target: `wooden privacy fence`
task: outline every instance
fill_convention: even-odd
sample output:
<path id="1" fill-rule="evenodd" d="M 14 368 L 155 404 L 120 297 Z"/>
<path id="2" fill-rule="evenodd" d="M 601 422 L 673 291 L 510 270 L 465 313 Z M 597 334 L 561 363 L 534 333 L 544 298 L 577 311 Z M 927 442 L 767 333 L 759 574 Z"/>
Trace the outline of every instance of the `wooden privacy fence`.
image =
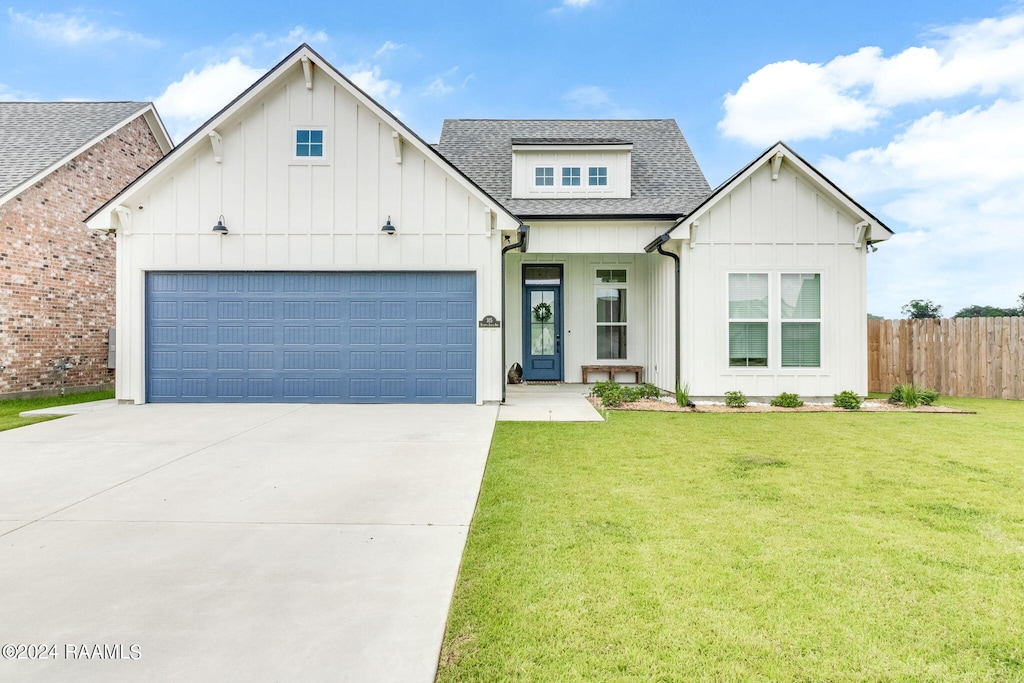
<path id="1" fill-rule="evenodd" d="M 1024 399 L 1024 318 L 1018 317 L 903 320 L 868 320 L 868 348 L 869 392 L 889 392 L 895 385 L 912 382 L 923 387 L 937 390 L 940 394 L 952 396 Z"/>

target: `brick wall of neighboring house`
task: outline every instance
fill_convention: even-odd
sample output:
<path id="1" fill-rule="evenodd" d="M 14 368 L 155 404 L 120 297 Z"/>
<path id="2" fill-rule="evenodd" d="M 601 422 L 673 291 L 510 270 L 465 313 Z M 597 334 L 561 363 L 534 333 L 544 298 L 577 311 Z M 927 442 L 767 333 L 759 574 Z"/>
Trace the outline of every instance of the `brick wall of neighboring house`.
<path id="1" fill-rule="evenodd" d="M 67 388 L 111 387 L 114 372 L 107 369 L 108 330 L 115 322 L 115 238 L 88 229 L 81 221 L 162 157 L 161 148 L 141 115 L 0 207 L 0 367 L 0 397 L 28 392 L 50 394 L 60 390 L 62 376 L 53 366 L 64 357 L 74 366 L 65 373 Z"/>

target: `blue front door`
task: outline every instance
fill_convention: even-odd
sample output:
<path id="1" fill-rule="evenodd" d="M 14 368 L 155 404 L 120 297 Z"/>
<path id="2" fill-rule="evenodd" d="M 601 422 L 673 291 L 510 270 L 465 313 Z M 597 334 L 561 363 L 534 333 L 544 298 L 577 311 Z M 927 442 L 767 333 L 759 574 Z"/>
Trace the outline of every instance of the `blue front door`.
<path id="1" fill-rule="evenodd" d="M 561 268 L 557 266 L 524 266 L 523 315 L 524 380 L 538 380 L 559 381 L 563 380 L 562 343 L 562 305 Z M 536 274 L 532 273 L 530 269 L 536 269 Z"/>

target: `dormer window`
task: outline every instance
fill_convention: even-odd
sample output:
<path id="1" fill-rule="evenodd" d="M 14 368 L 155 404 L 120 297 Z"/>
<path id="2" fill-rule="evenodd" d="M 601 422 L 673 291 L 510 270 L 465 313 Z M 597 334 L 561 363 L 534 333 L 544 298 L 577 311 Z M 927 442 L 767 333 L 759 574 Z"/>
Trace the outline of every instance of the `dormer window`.
<path id="1" fill-rule="evenodd" d="M 632 143 L 626 140 L 606 138 L 512 138 L 512 199 L 586 199 L 629 198 L 631 194 L 631 161 Z"/>

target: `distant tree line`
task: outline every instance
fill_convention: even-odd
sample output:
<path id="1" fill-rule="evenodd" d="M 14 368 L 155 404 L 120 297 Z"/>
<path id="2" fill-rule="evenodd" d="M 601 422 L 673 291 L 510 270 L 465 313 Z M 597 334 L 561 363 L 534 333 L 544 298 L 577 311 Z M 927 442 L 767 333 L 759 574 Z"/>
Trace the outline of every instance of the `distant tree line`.
<path id="1" fill-rule="evenodd" d="M 952 317 L 957 318 L 990 317 L 1011 317 L 1024 316 L 1024 292 L 1018 298 L 1018 307 L 1006 308 L 984 305 L 971 305 L 957 311 Z M 927 299 L 915 299 L 902 306 L 901 312 L 907 319 L 932 319 L 941 317 L 942 306 Z M 868 319 L 876 319 L 880 317 L 868 314 Z"/>

